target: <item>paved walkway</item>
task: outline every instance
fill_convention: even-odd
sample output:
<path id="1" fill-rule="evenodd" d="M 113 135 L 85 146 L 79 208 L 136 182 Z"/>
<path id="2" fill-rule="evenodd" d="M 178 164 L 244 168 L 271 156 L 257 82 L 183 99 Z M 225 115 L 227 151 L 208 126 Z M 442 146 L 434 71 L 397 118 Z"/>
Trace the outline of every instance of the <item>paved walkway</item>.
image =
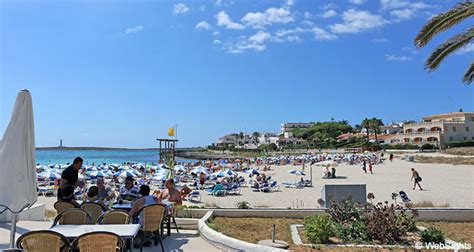
<path id="1" fill-rule="evenodd" d="M 218 249 L 209 244 L 201 238 L 195 230 L 180 230 L 180 234 L 173 233 L 172 235 L 164 240 L 165 251 L 201 251 L 206 252 L 219 251 Z M 29 231 L 45 229 L 50 229 L 52 222 L 21 221 L 17 225 L 17 232 L 16 237 L 17 239 L 20 235 Z M 11 226 L 9 223 L 0 223 L 0 249 L 4 249 L 9 247 L 10 232 Z M 156 247 L 145 247 L 143 251 L 161 251 L 159 245 Z"/>

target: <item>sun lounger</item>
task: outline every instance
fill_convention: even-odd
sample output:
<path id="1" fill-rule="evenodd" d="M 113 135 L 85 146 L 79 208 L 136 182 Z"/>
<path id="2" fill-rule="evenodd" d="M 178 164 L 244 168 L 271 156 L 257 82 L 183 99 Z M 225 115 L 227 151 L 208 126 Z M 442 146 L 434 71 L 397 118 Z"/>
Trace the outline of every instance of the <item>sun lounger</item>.
<path id="1" fill-rule="evenodd" d="M 238 184 L 236 184 L 232 185 L 231 187 L 228 187 L 227 190 L 226 188 L 227 194 L 232 195 L 240 195 L 240 189 Z"/>
<path id="2" fill-rule="evenodd" d="M 200 192 L 198 191 L 192 191 L 188 196 L 188 200 L 191 201 L 193 201 L 197 199 L 198 202 L 202 201 L 201 200 Z"/>

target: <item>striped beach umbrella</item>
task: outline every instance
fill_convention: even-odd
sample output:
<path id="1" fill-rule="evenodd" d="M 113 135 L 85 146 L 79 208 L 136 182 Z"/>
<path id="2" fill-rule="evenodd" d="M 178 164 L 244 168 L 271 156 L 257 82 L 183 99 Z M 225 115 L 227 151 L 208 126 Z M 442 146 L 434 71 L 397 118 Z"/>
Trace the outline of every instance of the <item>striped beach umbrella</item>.
<path id="1" fill-rule="evenodd" d="M 198 174 L 203 173 L 207 175 L 209 172 L 207 168 L 200 166 L 199 166 L 195 168 L 191 171 L 191 173 Z"/>
<path id="2" fill-rule="evenodd" d="M 173 169 L 174 171 L 179 172 L 185 172 L 186 170 L 184 166 L 182 165 L 176 165 Z"/>
<path id="3" fill-rule="evenodd" d="M 101 171 L 93 171 L 86 173 L 89 175 L 87 176 L 94 177 L 109 177 L 109 174 L 105 172 Z"/>
<path id="4" fill-rule="evenodd" d="M 301 171 L 297 170 L 291 170 L 289 171 L 288 172 L 288 173 L 296 175 L 300 175 L 305 176 L 305 173 Z"/>
<path id="5" fill-rule="evenodd" d="M 130 170 L 123 170 L 121 171 L 120 171 L 114 174 L 115 177 L 125 178 L 128 177 L 133 177 L 133 178 L 137 177 L 134 173 L 130 172 L 128 171 Z"/>
<path id="6" fill-rule="evenodd" d="M 60 174 L 55 172 L 51 170 L 48 170 L 38 174 L 37 177 L 41 178 L 48 179 L 52 180 L 61 178 L 61 176 Z"/>

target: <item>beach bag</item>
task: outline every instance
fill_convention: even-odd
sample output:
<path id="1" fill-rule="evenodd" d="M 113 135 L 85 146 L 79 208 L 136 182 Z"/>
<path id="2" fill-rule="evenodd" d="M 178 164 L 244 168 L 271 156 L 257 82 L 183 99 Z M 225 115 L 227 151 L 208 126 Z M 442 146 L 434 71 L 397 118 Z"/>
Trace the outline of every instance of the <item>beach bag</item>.
<path id="1" fill-rule="evenodd" d="M 421 182 L 422 180 L 423 179 L 419 176 L 416 178 L 417 182 Z"/>

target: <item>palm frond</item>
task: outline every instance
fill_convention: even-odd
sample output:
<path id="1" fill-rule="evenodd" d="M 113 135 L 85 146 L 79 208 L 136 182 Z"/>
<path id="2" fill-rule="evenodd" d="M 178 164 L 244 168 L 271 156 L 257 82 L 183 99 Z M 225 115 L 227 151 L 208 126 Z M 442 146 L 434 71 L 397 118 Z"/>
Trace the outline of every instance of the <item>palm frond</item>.
<path id="1" fill-rule="evenodd" d="M 471 62 L 470 66 L 469 67 L 465 73 L 463 78 L 463 82 L 467 84 L 471 84 L 474 78 L 474 62 Z"/>
<path id="2" fill-rule="evenodd" d="M 424 46 L 437 34 L 457 24 L 470 16 L 474 15 L 474 2 L 468 1 L 464 1 L 466 2 L 459 3 L 452 8 L 445 12 L 437 15 L 425 24 L 421 30 L 417 35 L 415 39 L 415 46 L 420 48 Z"/>
<path id="3" fill-rule="evenodd" d="M 460 48 L 466 45 L 473 39 L 474 35 L 474 28 L 470 28 L 470 29 L 451 38 L 446 41 L 440 45 L 432 52 L 427 61 L 424 67 L 430 71 L 432 71 L 437 68 L 442 61 L 450 54 Z"/>

